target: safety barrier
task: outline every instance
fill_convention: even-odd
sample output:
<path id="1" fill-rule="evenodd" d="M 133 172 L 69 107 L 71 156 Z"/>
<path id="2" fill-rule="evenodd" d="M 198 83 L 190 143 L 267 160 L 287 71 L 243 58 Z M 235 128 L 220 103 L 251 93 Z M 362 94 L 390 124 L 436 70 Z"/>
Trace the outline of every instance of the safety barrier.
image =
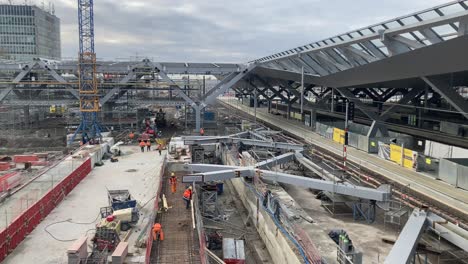
<path id="1" fill-rule="evenodd" d="M 199 205 L 198 194 L 196 188 L 194 188 L 194 192 L 192 196 L 194 208 L 193 209 L 195 213 L 195 218 L 196 228 L 199 240 L 199 250 L 201 262 L 202 264 L 206 264 L 209 263 L 208 257 L 209 257 L 207 253 L 206 252 L 207 244 L 206 246 L 205 234 L 201 212 Z"/>
<path id="2" fill-rule="evenodd" d="M 162 189 L 162 185 L 164 180 L 163 176 L 165 172 L 167 161 L 166 157 L 165 157 L 161 168 L 160 171 L 161 178 L 155 198 L 154 207 L 154 209 L 150 217 L 150 223 L 148 227 L 147 234 L 146 249 L 145 260 L 145 264 L 149 264 L 150 262 L 152 247 L 153 243 L 152 234 L 152 227 L 153 227 L 156 215 L 159 209 L 159 199 Z"/>
<path id="3" fill-rule="evenodd" d="M 87 158 L 87 160 L 42 197 L 42 198 L 13 220 L 9 226 L 0 232 L 0 262 L 4 260 L 8 254 L 12 252 L 23 240 L 63 199 L 67 195 L 68 195 L 79 182 L 88 175 L 91 170 L 91 160 Z"/>

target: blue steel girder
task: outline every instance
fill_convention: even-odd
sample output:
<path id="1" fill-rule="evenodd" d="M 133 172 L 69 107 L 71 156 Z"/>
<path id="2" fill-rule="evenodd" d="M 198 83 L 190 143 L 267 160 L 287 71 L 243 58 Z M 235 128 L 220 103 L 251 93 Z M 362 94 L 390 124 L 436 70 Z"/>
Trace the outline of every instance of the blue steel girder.
<path id="1" fill-rule="evenodd" d="M 349 63 L 356 67 L 399 54 L 421 48 L 450 39 L 454 37 L 466 35 L 468 31 L 468 19 L 467 0 L 461 0 L 452 2 L 411 14 L 332 37 L 327 39 L 268 56 L 252 61 L 258 63 L 262 66 L 270 67 L 275 64 L 281 66 L 271 68 L 299 72 L 297 66 L 290 66 L 292 61 L 296 61 L 295 65 L 305 64 L 321 76 L 329 75 L 337 71 L 342 71 L 348 69 Z M 447 32 L 441 32 L 440 28 L 447 25 L 453 29 Z M 436 18 L 424 19 L 426 13 L 430 13 Z"/>

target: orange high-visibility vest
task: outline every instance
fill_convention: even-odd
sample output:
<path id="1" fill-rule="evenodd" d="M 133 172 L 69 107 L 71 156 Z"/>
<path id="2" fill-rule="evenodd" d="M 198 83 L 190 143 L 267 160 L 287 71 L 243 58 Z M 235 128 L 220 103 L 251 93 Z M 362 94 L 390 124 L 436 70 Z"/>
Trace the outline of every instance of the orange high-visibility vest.
<path id="1" fill-rule="evenodd" d="M 155 231 L 156 232 L 161 230 L 162 229 L 161 224 L 157 223 L 155 223 L 153 227 L 153 231 Z"/>
<path id="2" fill-rule="evenodd" d="M 176 177 L 171 177 L 170 180 L 171 185 L 172 184 L 176 183 L 177 180 Z"/>
<path id="3" fill-rule="evenodd" d="M 142 147 L 146 146 L 145 142 L 144 141 L 140 141 L 139 146 Z"/>
<path id="4" fill-rule="evenodd" d="M 151 142 L 148 140 L 146 144 L 146 146 L 151 146 Z"/>
<path id="5" fill-rule="evenodd" d="M 193 192 L 189 189 L 186 189 L 184 192 L 183 197 L 187 199 L 190 199 L 191 197 L 191 193 Z"/>
<path id="6" fill-rule="evenodd" d="M 135 134 L 134 133 L 130 133 L 129 136 L 130 139 L 134 139 Z"/>

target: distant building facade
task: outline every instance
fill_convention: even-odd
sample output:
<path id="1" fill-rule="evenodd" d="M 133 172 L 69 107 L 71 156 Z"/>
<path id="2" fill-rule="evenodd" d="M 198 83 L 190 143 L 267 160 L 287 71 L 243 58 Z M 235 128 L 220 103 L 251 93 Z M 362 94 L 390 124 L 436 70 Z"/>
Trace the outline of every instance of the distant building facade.
<path id="1" fill-rule="evenodd" d="M 0 6 L 0 58 L 18 61 L 30 61 L 34 58 L 40 58 L 52 60 L 61 60 L 61 55 L 60 24 L 60 19 L 52 13 L 43 10 L 35 6 L 21 5 L 10 5 L 4 4 Z"/>

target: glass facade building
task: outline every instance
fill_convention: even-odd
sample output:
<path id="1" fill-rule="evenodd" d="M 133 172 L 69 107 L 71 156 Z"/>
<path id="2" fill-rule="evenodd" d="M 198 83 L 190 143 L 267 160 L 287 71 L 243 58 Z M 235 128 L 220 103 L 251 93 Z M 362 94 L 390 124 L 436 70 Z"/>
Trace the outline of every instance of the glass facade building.
<path id="1" fill-rule="evenodd" d="M 30 61 L 34 58 L 40 58 L 52 60 L 61 60 L 60 27 L 60 19 L 54 15 L 35 6 L 19 5 L 6 5 L 4 4 L 0 6 L 0 59 L 5 59 L 19 61 Z"/>

